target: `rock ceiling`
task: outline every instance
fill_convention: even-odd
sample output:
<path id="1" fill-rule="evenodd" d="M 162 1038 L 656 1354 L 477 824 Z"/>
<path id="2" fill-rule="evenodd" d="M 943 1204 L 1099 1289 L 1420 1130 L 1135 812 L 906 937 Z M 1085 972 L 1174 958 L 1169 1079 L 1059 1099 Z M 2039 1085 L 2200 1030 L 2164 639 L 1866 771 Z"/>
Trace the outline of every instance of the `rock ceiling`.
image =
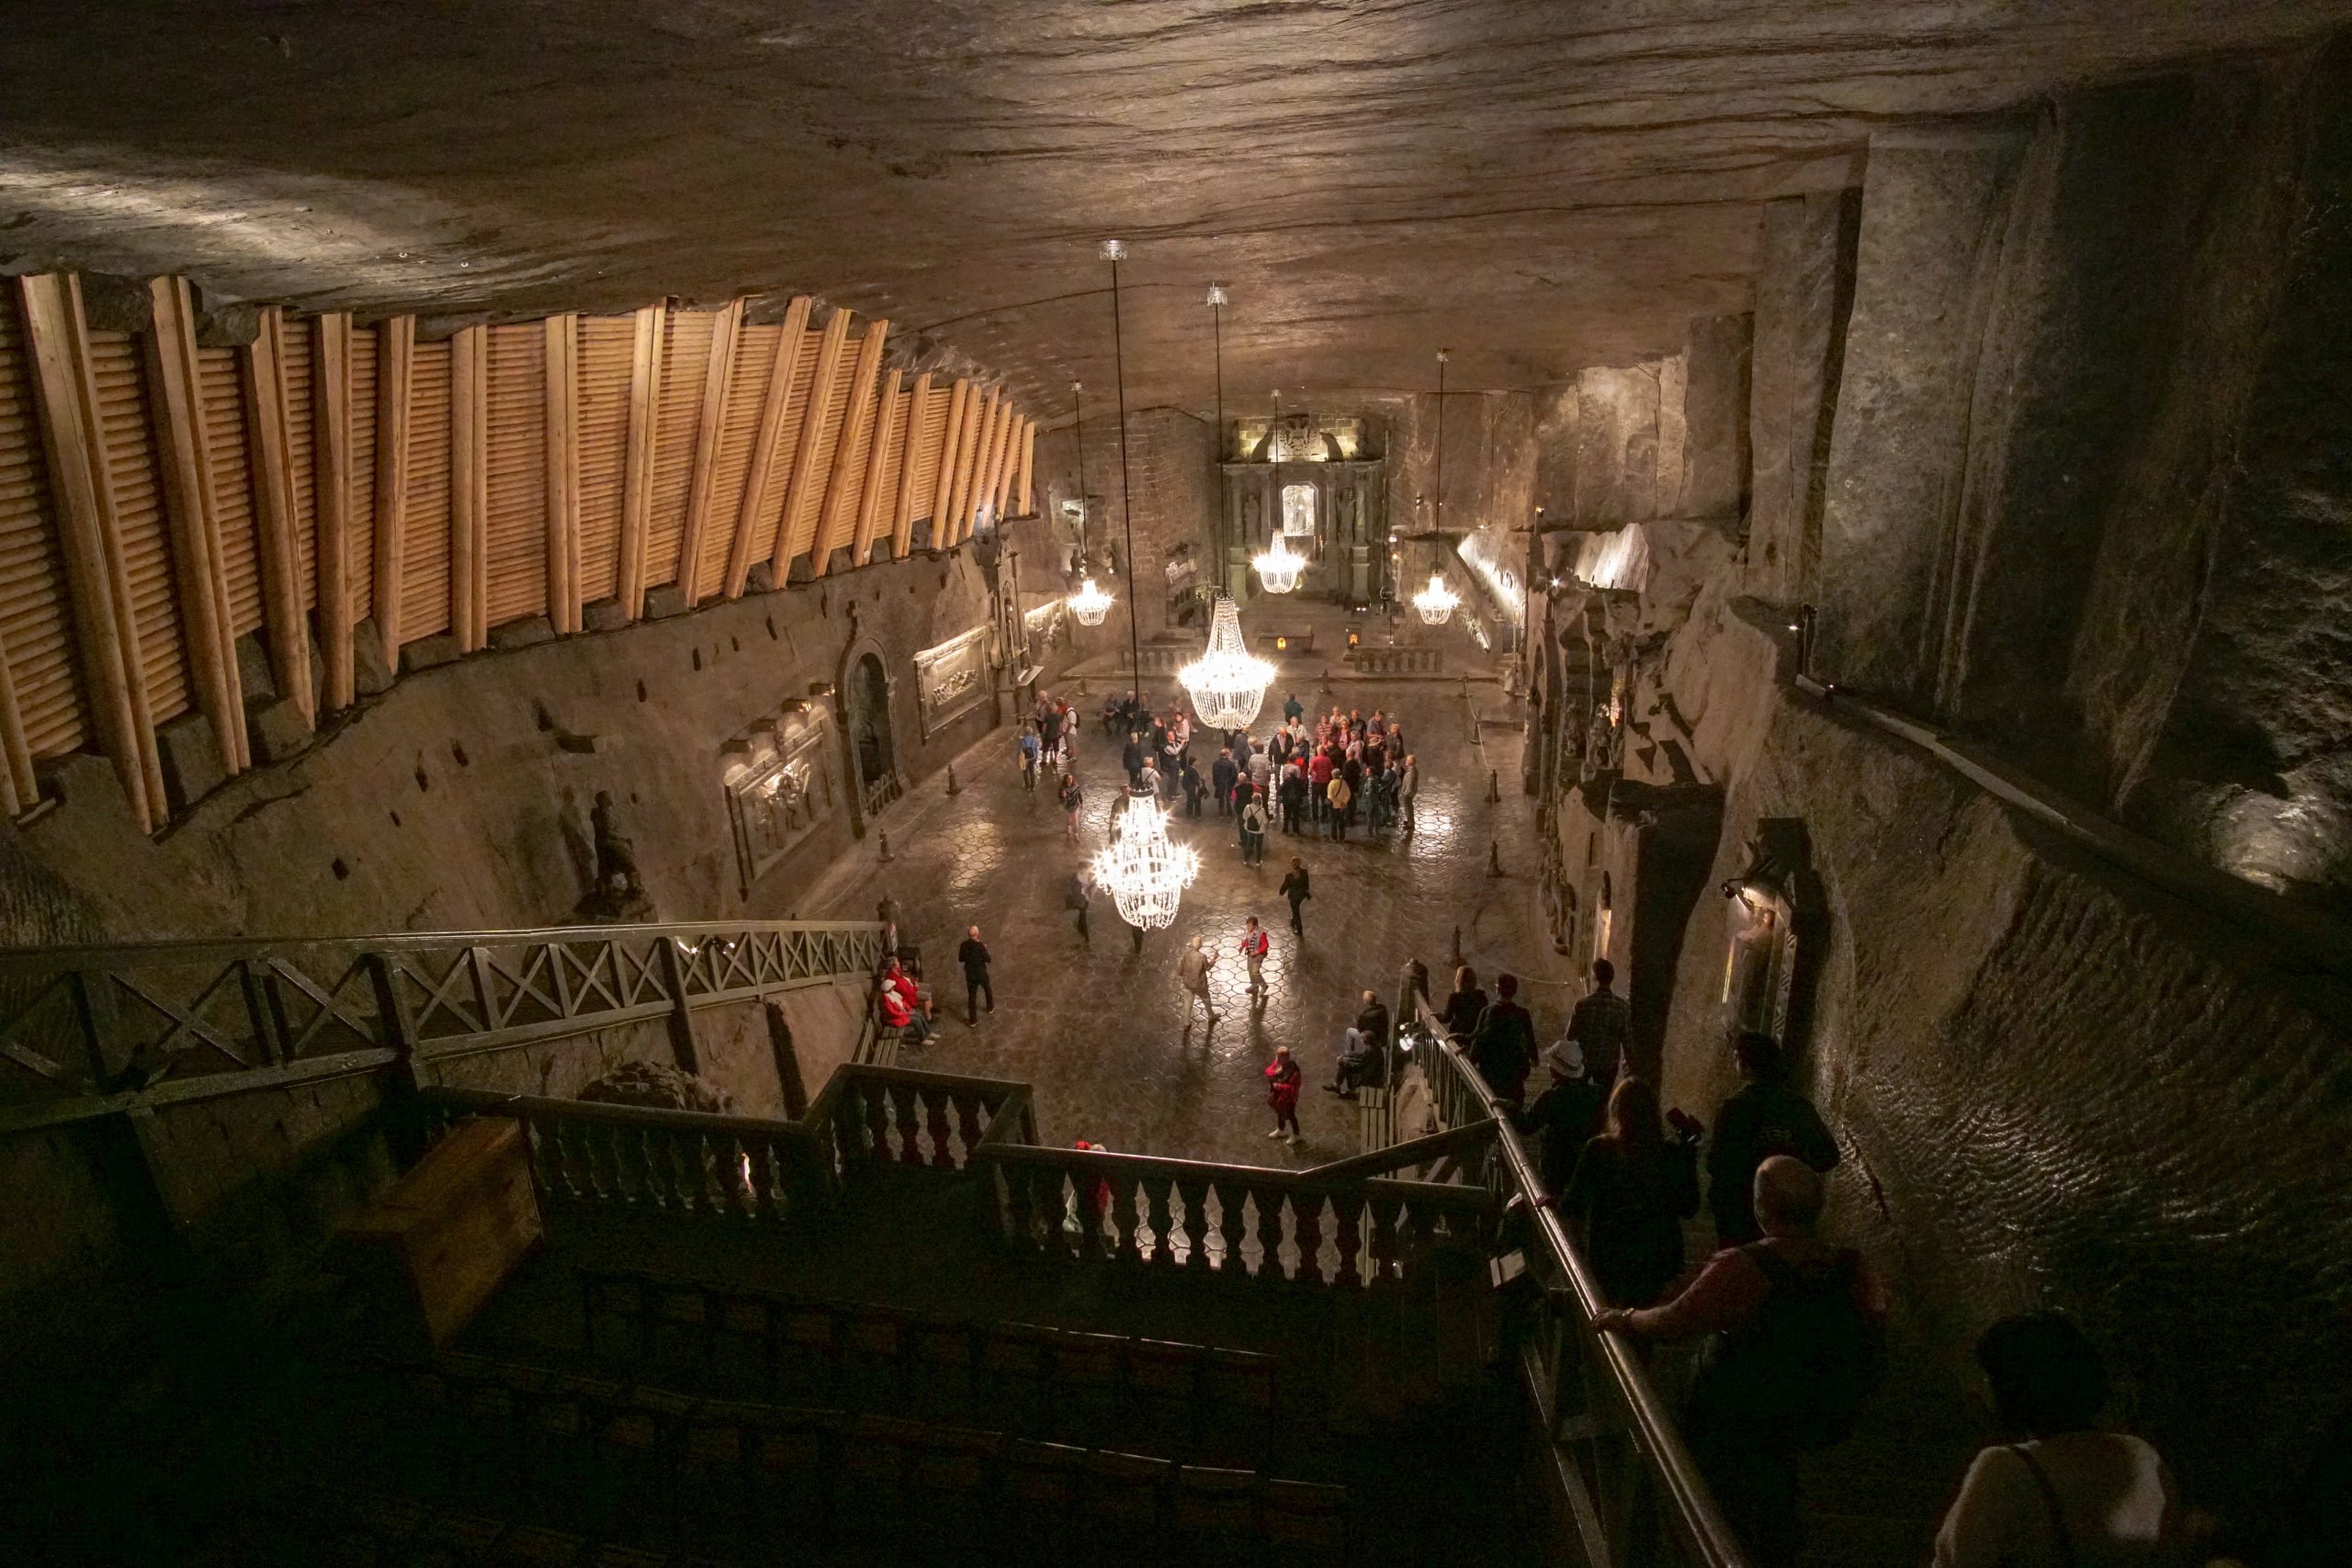
<path id="1" fill-rule="evenodd" d="M 1227 400 L 1261 402 L 1267 390 L 1425 388 L 1442 344 L 1460 388 L 1538 388 L 1585 364 L 1671 346 L 1687 317 L 1747 308 L 1759 198 L 1854 183 L 1869 130 L 1892 118 L 1985 111 L 2196 55 L 2284 46 L 2352 17 L 2352 0 L 1269 0 L 1246 6 L 1197 0 L 572 0 L 461 7 L 232 0 L 195 8 L 100 0 L 0 5 L 0 265 L 187 271 L 217 295 L 461 312 L 626 308 L 663 294 L 707 303 L 736 294 L 801 290 L 892 321 L 902 348 L 957 355 L 998 375 L 1050 419 L 1074 376 L 1106 392 L 1113 376 L 1102 236 L 1125 237 L 1130 400 L 1207 407 L 1212 382 L 1204 284 L 1226 281 Z"/>

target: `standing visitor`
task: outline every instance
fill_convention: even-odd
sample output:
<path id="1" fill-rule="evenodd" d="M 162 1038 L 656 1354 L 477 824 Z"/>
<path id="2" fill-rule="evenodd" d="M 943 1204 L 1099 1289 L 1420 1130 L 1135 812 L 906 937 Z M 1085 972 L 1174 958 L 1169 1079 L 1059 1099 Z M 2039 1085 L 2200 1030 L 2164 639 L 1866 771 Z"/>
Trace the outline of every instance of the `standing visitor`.
<path id="1" fill-rule="evenodd" d="M 1075 911 L 1075 929 L 1082 942 L 1091 947 L 1091 935 L 1087 919 L 1092 893 L 1091 874 L 1082 868 L 1073 874 L 1065 894 L 1065 906 Z"/>
<path id="2" fill-rule="evenodd" d="M 1129 731 L 1122 754 L 1122 761 L 1127 774 L 1131 789 L 1140 784 L 1141 773 L 1147 758 L 1139 732 Z"/>
<path id="3" fill-rule="evenodd" d="M 1042 751 L 1040 738 L 1035 732 L 1023 728 L 1017 744 L 1022 776 L 1024 790 L 1035 791 L 1039 761 Z"/>
<path id="4" fill-rule="evenodd" d="M 1332 776 L 1333 765 L 1329 750 L 1318 748 L 1310 757 L 1307 763 L 1309 798 L 1316 821 L 1320 822 L 1328 809 L 1329 786 Z"/>
<path id="5" fill-rule="evenodd" d="M 1153 754 L 1146 752 L 1136 783 L 1136 792 L 1148 795 L 1156 801 L 1161 794 L 1161 778 Z"/>
<path id="6" fill-rule="evenodd" d="M 1232 792 L 1238 773 L 1230 747 L 1224 747 L 1211 767 L 1211 785 L 1220 817 L 1228 815 L 1232 808 Z"/>
<path id="7" fill-rule="evenodd" d="M 1275 1117 L 1275 1125 L 1269 1137 L 1280 1139 L 1287 1136 L 1288 1144 L 1295 1145 L 1302 1142 L 1296 1112 L 1303 1077 L 1303 1071 L 1293 1059 L 1289 1046 L 1277 1045 L 1275 1060 L 1262 1071 L 1268 1082 L 1267 1099 Z"/>
<path id="8" fill-rule="evenodd" d="M 1414 804 L 1417 798 L 1419 786 L 1417 756 L 1407 754 L 1399 773 L 1397 794 L 1403 829 L 1408 832 L 1416 828 Z"/>
<path id="9" fill-rule="evenodd" d="M 1532 1021 L 1526 1009 L 1516 1002 L 1517 976 L 1507 973 L 1498 976 L 1496 1000 L 1484 1010 L 1468 1043 L 1467 1053 L 1473 1066 L 1497 1099 L 1514 1104 L 1520 1100 L 1534 1058 L 1536 1039 Z"/>
<path id="10" fill-rule="evenodd" d="M 1263 974 L 1263 964 L 1270 949 L 1270 940 L 1255 916 L 1246 917 L 1244 932 L 1240 942 L 1240 952 L 1244 957 L 1249 977 L 1249 990 L 1253 997 L 1261 1000 L 1268 995 L 1268 989 Z"/>
<path id="11" fill-rule="evenodd" d="M 1354 795 L 1344 773 L 1333 773 L 1327 789 L 1326 797 L 1330 825 L 1330 835 L 1334 842 L 1343 842 Z"/>
<path id="12" fill-rule="evenodd" d="M 1559 1201 L 1567 1191 L 1586 1145 L 1600 1128 L 1605 1106 L 1603 1094 L 1588 1077 L 1581 1052 L 1576 1041 L 1565 1038 L 1545 1050 L 1542 1059 L 1551 1080 L 1513 1122 L 1520 1132 L 1541 1134 L 1540 1176 L 1549 1199 Z"/>
<path id="13" fill-rule="evenodd" d="M 1180 982 L 1188 993 L 1184 1026 L 1188 1032 L 1191 1026 L 1193 1004 L 1196 999 L 1208 1022 L 1212 1024 L 1222 1015 L 1214 1007 L 1209 991 L 1209 975 L 1216 960 L 1215 952 L 1204 950 L 1200 937 L 1195 936 L 1189 939 L 1187 947 L 1179 958 L 1176 970 Z"/>
<path id="14" fill-rule="evenodd" d="M 1295 726 L 1302 720 L 1305 710 L 1294 692 L 1287 696 L 1282 710 L 1286 723 Z"/>
<path id="15" fill-rule="evenodd" d="M 1621 1072 L 1629 1070 L 1625 1057 L 1631 1032 L 1630 1006 L 1626 999 L 1611 990 L 1615 970 L 1609 959 L 1601 958 L 1592 964 L 1593 989 L 1574 1008 L 1567 1032 L 1582 1046 L 1589 1077 L 1606 1092 Z"/>
<path id="16" fill-rule="evenodd" d="M 2046 1312 L 2003 1318 L 1991 1325 L 1975 1345 L 1975 1358 L 1989 1384 L 1996 1419 L 2015 1440 L 1985 1448 L 1973 1460 L 1935 1540 L 1934 1568 L 1999 1568 L 2007 1564 L 2152 1564 L 2170 1561 L 2182 1535 L 2177 1489 L 2167 1466 L 2154 1448 L 2137 1437 L 2094 1427 L 2108 1392 L 2108 1376 L 2098 1351 L 2070 1318 Z"/>
<path id="17" fill-rule="evenodd" d="M 1306 804 L 1307 787 L 1305 768 L 1295 758 L 1283 763 L 1278 790 L 1283 829 L 1287 837 L 1299 834 L 1300 818 Z"/>
<path id="18" fill-rule="evenodd" d="M 967 991 L 967 1027 L 976 1027 L 980 998 L 985 995 L 988 1012 L 994 1012 L 994 999 L 989 970 L 990 953 L 981 940 L 980 927 L 974 925 L 968 928 L 967 939 L 959 945 L 957 956 L 963 970 Z"/>
<path id="19" fill-rule="evenodd" d="M 1696 1213 L 1700 1201 L 1695 1138 L 1685 1134 L 1668 1138 L 1656 1091 L 1643 1077 L 1621 1076 L 1609 1098 L 1605 1132 L 1584 1145 L 1560 1202 L 1560 1214 L 1580 1225 L 1588 1260 L 1611 1303 L 1630 1308 L 1652 1305 L 1680 1273 L 1683 1267 L 1682 1221 Z"/>
<path id="20" fill-rule="evenodd" d="M 1476 1028 L 1487 1005 L 1487 994 L 1478 986 L 1476 973 L 1469 965 L 1461 965 L 1455 971 L 1453 988 L 1441 1013 L 1441 1021 L 1448 1035 L 1458 1044 L 1465 1043 Z"/>
<path id="21" fill-rule="evenodd" d="M 1278 888 L 1279 893 L 1289 902 L 1291 926 L 1295 933 L 1303 940 L 1302 905 L 1311 895 L 1308 872 L 1302 859 L 1293 856 L 1290 869 Z"/>
<path id="22" fill-rule="evenodd" d="M 1813 1105 L 1791 1084 L 1783 1055 L 1771 1036 L 1752 1031 L 1739 1035 L 1734 1049 L 1745 1083 L 1720 1108 L 1707 1157 L 1710 1205 L 1719 1243 L 1729 1247 L 1755 1241 L 1759 1233 L 1751 1201 L 1754 1174 L 1770 1155 L 1791 1155 L 1816 1172 L 1826 1172 L 1839 1164 L 1839 1151 Z"/>
<path id="23" fill-rule="evenodd" d="M 1263 858 L 1263 844 L 1267 825 L 1265 808 L 1261 800 L 1253 795 L 1242 807 L 1240 816 L 1240 840 L 1243 863 L 1247 865 L 1261 865 Z"/>
<path id="24" fill-rule="evenodd" d="M 1065 838 L 1073 842 L 1078 840 L 1080 818 L 1083 802 L 1082 788 L 1073 773 L 1065 772 L 1060 779 L 1059 804 L 1065 815 Z"/>
<path id="25" fill-rule="evenodd" d="M 1261 800 L 1270 799 L 1272 778 L 1273 760 L 1266 748 L 1255 748 L 1250 752 L 1245 770 L 1251 783 L 1254 795 Z"/>
<path id="26" fill-rule="evenodd" d="M 1692 1457 L 1758 1568 L 1794 1568 L 1801 1555 L 1796 1455 L 1840 1442 L 1883 1370 L 1884 1305 L 1879 1289 L 1852 1249 L 1831 1247 L 1815 1234 L 1825 1196 L 1821 1175 L 1796 1158 L 1774 1155 L 1757 1168 L 1751 1202 L 1763 1239 L 1719 1251 L 1678 1295 L 1661 1305 L 1629 1311 L 1613 1308 L 1594 1315 L 1593 1327 L 1639 1339 L 1671 1342 L 1708 1335 L 1686 1401 L 1683 1428 Z M 2031 1562 L 2035 1558 L 2001 1558 L 2003 1562 Z"/>
<path id="27" fill-rule="evenodd" d="M 1202 815 L 1201 803 L 1208 788 L 1189 751 L 1182 756 L 1181 781 L 1188 818 L 1198 820 Z"/>

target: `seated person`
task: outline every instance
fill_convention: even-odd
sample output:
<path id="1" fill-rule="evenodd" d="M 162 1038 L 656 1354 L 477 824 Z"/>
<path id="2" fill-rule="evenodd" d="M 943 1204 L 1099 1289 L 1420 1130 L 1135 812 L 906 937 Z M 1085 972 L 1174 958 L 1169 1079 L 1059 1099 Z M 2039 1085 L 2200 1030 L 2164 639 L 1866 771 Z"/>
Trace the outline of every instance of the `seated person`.
<path id="1" fill-rule="evenodd" d="M 1349 1099 L 1356 1098 L 1358 1089 L 1365 1083 L 1380 1081 L 1380 1065 L 1376 1048 L 1362 1029 L 1351 1027 L 1345 1031 L 1335 1069 L 1335 1082 L 1325 1086 L 1326 1091 Z"/>
<path id="2" fill-rule="evenodd" d="M 883 1026 L 899 1030 L 906 1042 L 919 1045 L 926 1043 L 933 1032 L 926 1008 L 919 987 L 894 961 L 888 965 L 878 987 L 877 1001 Z"/>

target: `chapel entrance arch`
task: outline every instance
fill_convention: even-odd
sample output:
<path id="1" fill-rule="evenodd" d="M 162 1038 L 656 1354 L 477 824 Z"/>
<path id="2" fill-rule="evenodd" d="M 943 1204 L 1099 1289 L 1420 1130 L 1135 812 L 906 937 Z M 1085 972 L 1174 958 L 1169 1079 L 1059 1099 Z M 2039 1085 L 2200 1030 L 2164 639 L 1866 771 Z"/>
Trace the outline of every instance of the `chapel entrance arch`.
<path id="1" fill-rule="evenodd" d="M 868 637 L 859 637 L 845 653 L 837 688 L 842 721 L 843 757 L 855 831 L 862 837 L 874 818 L 904 792 L 897 764 L 895 735 L 890 708 L 893 687 L 879 646 Z"/>

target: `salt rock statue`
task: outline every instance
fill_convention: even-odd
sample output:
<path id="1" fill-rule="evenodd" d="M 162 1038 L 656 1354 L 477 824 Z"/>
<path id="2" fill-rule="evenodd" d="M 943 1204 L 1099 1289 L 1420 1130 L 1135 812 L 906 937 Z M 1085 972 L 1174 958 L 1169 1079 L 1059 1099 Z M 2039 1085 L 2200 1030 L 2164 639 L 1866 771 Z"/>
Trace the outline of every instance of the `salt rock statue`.
<path id="1" fill-rule="evenodd" d="M 730 1097 L 712 1084 L 673 1066 L 652 1063 L 624 1063 L 582 1089 L 576 1098 L 584 1101 L 719 1114 L 731 1113 L 734 1108 Z"/>

